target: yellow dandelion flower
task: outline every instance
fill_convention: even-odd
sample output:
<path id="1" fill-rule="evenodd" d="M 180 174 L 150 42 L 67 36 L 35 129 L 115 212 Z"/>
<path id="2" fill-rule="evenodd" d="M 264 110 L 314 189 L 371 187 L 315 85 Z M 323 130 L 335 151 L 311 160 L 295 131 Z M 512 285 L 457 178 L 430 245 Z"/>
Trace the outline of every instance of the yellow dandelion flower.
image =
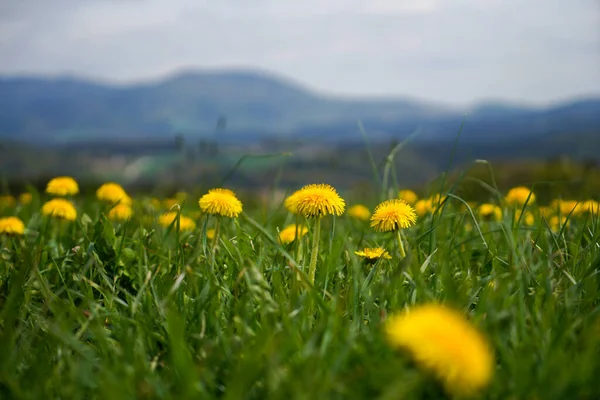
<path id="1" fill-rule="evenodd" d="M 414 191 L 410 190 L 401 190 L 399 193 L 399 199 L 400 199 L 404 200 L 407 204 L 413 205 L 418 201 L 418 197 Z"/>
<path id="2" fill-rule="evenodd" d="M 394 231 L 400 229 L 404 229 L 414 225 L 416 222 L 417 217 L 414 209 L 408 204 L 405 201 L 397 199 L 391 199 L 383 202 L 376 207 L 371 219 L 371 225 L 376 231 L 381 232 Z"/>
<path id="3" fill-rule="evenodd" d="M 591 214 L 595 216 L 599 214 L 600 212 L 600 202 L 599 202 L 592 200 L 586 200 L 588 201 L 584 201 L 581 205 L 581 209 L 583 213 L 587 213 Z"/>
<path id="4" fill-rule="evenodd" d="M 555 210 L 559 211 L 561 215 L 566 216 L 571 215 L 569 214 L 577 215 L 579 210 L 578 201 L 574 200 L 556 200 L 551 204 Z"/>
<path id="5" fill-rule="evenodd" d="M 432 213 L 442 207 L 442 203 L 443 205 L 447 198 L 447 196 L 443 196 L 439 194 L 437 194 L 428 198 L 426 204 L 428 208 L 428 212 Z"/>
<path id="6" fill-rule="evenodd" d="M 536 197 L 535 195 L 529 188 L 522 186 L 510 189 L 505 198 L 505 199 L 508 204 L 523 207 L 527 201 L 527 204 L 534 204 Z"/>
<path id="7" fill-rule="evenodd" d="M 414 206 L 415 211 L 418 216 L 421 217 L 425 216 L 429 211 L 430 209 L 429 201 L 425 199 L 423 199 L 417 201 Z"/>
<path id="8" fill-rule="evenodd" d="M 297 230 L 300 237 L 301 237 L 308 233 L 308 228 L 305 226 L 296 226 L 296 224 L 291 224 L 286 227 L 280 231 L 279 235 L 279 239 L 280 243 L 284 245 L 288 244 L 292 242 L 296 239 L 296 232 Z"/>
<path id="9" fill-rule="evenodd" d="M 233 191 L 226 189 L 218 188 L 209 190 L 209 192 L 201 197 L 199 201 L 199 205 L 202 211 L 205 213 L 232 218 L 238 217 L 242 210 L 242 204 Z"/>
<path id="10" fill-rule="evenodd" d="M 114 204 L 120 203 L 123 199 L 128 197 L 125 191 L 122 186 L 116 183 L 112 182 L 102 184 L 96 191 L 96 196 L 99 200 Z"/>
<path id="11" fill-rule="evenodd" d="M 46 188 L 46 193 L 57 196 L 65 196 L 74 195 L 79 192 L 79 187 L 76 181 L 71 177 L 64 176 L 54 178 L 49 181 Z"/>
<path id="12" fill-rule="evenodd" d="M 297 212 L 307 217 L 325 216 L 329 214 L 340 215 L 345 211 L 345 201 L 341 198 L 333 187 L 327 184 L 311 184 L 304 186 L 296 195 L 294 200 Z"/>
<path id="13" fill-rule="evenodd" d="M 548 224 L 550 228 L 553 232 L 559 232 L 562 228 L 564 225 L 567 229 L 570 225 L 570 218 L 568 221 L 566 215 L 563 215 L 559 217 L 558 215 L 554 215 L 548 220 Z"/>
<path id="14" fill-rule="evenodd" d="M 406 313 L 392 316 L 385 322 L 385 331 L 387 338 L 391 345 L 408 351 L 420 367 L 433 373 L 443 384 L 448 393 L 459 396 L 475 394 L 486 386 L 491 380 L 494 369 L 494 358 L 489 345 L 483 335 L 465 319 L 462 314 L 438 304 L 431 304 L 415 307 Z"/>
<path id="15" fill-rule="evenodd" d="M 19 197 L 19 202 L 24 205 L 30 204 L 32 202 L 33 196 L 31 193 L 25 192 L 27 193 L 22 193 Z"/>
<path id="16" fill-rule="evenodd" d="M 122 203 L 116 205 L 109 211 L 108 216 L 109 219 L 115 221 L 126 221 L 130 219 L 133 215 L 133 211 L 130 205 Z"/>
<path id="17" fill-rule="evenodd" d="M 0 234 L 11 235 L 23 235 L 25 227 L 24 224 L 18 217 L 11 216 L 9 217 L 0 218 Z"/>
<path id="18" fill-rule="evenodd" d="M 533 214 L 531 212 L 527 211 L 522 215 L 522 209 L 521 211 L 520 209 L 516 211 L 515 216 L 515 222 L 521 221 L 521 224 L 523 224 L 527 226 L 531 226 L 535 225 L 535 218 Z"/>
<path id="19" fill-rule="evenodd" d="M 212 228 L 207 230 L 206 235 L 207 239 L 212 240 L 214 239 L 216 231 L 214 228 Z"/>
<path id="20" fill-rule="evenodd" d="M 297 214 L 298 212 L 298 197 L 300 193 L 300 190 L 297 190 L 285 199 L 284 204 L 284 205 L 289 212 L 293 214 Z"/>
<path id="21" fill-rule="evenodd" d="M 166 212 L 160 216 L 158 220 L 159 224 L 166 228 L 172 225 L 177 218 L 178 212 Z M 179 226 L 181 231 L 193 230 L 196 226 L 195 222 L 191 218 L 181 215 L 180 214 Z M 177 222 L 175 222 L 174 227 L 177 227 Z"/>
<path id="22" fill-rule="evenodd" d="M 69 201 L 61 198 L 56 198 L 58 199 L 53 199 L 45 203 L 42 207 L 42 214 L 46 216 L 69 221 L 74 221 L 77 216 L 77 212 L 73 204 Z"/>
<path id="23" fill-rule="evenodd" d="M 500 221 L 502 218 L 502 210 L 497 206 L 493 204 L 485 203 L 479 206 L 478 212 L 481 218 L 488 220 Z"/>
<path id="24" fill-rule="evenodd" d="M 360 204 L 356 204 L 348 208 L 348 215 L 351 217 L 359 220 L 368 221 L 371 215 L 370 211 L 369 210 L 366 206 Z"/>
<path id="25" fill-rule="evenodd" d="M 390 255 L 384 248 L 378 247 L 376 248 L 365 248 L 359 251 L 355 251 L 355 254 L 360 257 L 366 259 L 367 262 L 372 262 L 376 261 L 381 258 L 387 259 L 391 259 Z"/>
<path id="26" fill-rule="evenodd" d="M 7 195 L 3 195 L 5 196 L 0 196 L 0 208 L 9 208 L 15 206 L 16 202 L 15 198 L 13 196 Z"/>

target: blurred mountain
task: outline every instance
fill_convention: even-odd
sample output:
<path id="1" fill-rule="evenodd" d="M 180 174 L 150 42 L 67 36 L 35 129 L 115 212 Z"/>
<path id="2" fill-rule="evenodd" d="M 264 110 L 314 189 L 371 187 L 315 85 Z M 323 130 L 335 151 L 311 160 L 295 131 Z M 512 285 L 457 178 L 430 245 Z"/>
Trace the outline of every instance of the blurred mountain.
<path id="1" fill-rule="evenodd" d="M 463 137 L 474 140 L 541 135 L 560 132 L 600 132 L 600 98 L 563 104 L 543 109 L 500 103 L 490 103 L 463 110 L 448 106 L 409 99 L 343 99 L 316 93 L 281 78 L 254 72 L 184 72 L 160 81 L 123 86 L 98 83 L 74 78 L 0 77 L 0 138 L 50 143 L 118 138 L 170 137 L 177 133 L 193 136 L 216 137 L 221 140 L 255 140 L 259 137 L 291 138 L 317 136 L 334 140 L 359 138 L 356 121 L 361 120 L 374 138 L 403 137 L 420 127 L 423 139 L 453 139 L 464 120 Z"/>

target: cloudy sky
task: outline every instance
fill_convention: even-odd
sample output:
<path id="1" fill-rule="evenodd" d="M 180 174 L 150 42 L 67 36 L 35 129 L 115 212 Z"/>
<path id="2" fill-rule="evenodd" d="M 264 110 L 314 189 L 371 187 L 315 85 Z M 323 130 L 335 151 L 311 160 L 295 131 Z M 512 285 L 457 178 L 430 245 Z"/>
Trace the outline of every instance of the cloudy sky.
<path id="1" fill-rule="evenodd" d="M 468 103 L 483 99 L 502 99 L 543 104 L 572 97 L 600 94 L 600 2 L 596 0 L 275 0 L 0 0 L 0 74 L 72 74 L 121 83 L 161 78 L 180 69 L 199 68 L 256 68 L 274 72 L 295 80 L 314 90 L 341 95 L 386 96 L 410 96 L 455 103 Z"/>

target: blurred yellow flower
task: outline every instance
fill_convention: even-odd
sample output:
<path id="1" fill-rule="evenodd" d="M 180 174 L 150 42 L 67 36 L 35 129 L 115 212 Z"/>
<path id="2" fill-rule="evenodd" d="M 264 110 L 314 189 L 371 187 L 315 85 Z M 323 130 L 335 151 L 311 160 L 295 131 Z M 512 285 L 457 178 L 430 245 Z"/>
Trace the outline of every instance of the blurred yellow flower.
<path id="1" fill-rule="evenodd" d="M 481 218 L 487 220 L 500 221 L 502 217 L 502 212 L 501 208 L 494 204 L 484 203 L 478 208 L 478 212 Z"/>
<path id="2" fill-rule="evenodd" d="M 381 232 L 394 231 L 400 229 L 404 229 L 414 225 L 416 222 L 417 217 L 413 208 L 403 200 L 395 199 L 387 200 L 379 204 L 375 209 L 371 219 L 371 225 L 376 231 Z"/>
<path id="3" fill-rule="evenodd" d="M 115 221 L 125 221 L 130 219 L 133 214 L 132 207 L 127 204 L 120 203 L 116 205 L 109 211 L 108 216 L 109 219 Z"/>
<path id="4" fill-rule="evenodd" d="M 436 304 L 430 304 L 414 307 L 405 313 L 391 316 L 385 323 L 385 332 L 388 340 L 391 345 L 407 351 L 421 368 L 434 374 L 442 383 L 449 394 L 457 396 L 472 396 L 488 385 L 492 378 L 494 369 L 494 359 L 490 346 L 482 334 L 461 314 L 444 306 Z"/>
<path id="5" fill-rule="evenodd" d="M 416 202 L 414 206 L 415 211 L 418 216 L 421 217 L 425 216 L 429 211 L 430 209 L 429 200 L 425 199 L 421 199 Z"/>
<path id="6" fill-rule="evenodd" d="M 24 223 L 17 217 L 12 216 L 0 218 L 0 234 L 11 235 L 23 235 L 25 230 Z"/>
<path id="7" fill-rule="evenodd" d="M 280 231 L 279 235 L 279 239 L 280 243 L 284 245 L 288 244 L 292 242 L 296 239 L 296 232 L 297 230 L 300 237 L 301 237 L 308 233 L 308 228 L 305 226 L 296 226 L 296 224 L 291 224 L 286 227 Z"/>
<path id="8" fill-rule="evenodd" d="M 175 193 L 174 197 L 180 204 L 184 202 L 185 202 L 186 198 L 187 200 L 188 194 L 185 192 L 179 192 Z"/>
<path id="9" fill-rule="evenodd" d="M 242 210 L 242 203 L 236 196 L 234 192 L 228 189 L 217 188 L 211 190 L 200 198 L 199 203 L 200 208 L 205 213 L 232 218 L 238 217 Z"/>
<path id="10" fill-rule="evenodd" d="M 168 198 L 164 200 L 163 201 L 163 206 L 166 210 L 170 210 L 176 205 L 181 205 L 181 203 L 178 199 L 174 198 Z"/>
<path id="11" fill-rule="evenodd" d="M 562 228 L 564 225 L 566 229 L 567 228 L 568 228 L 570 224 L 570 218 L 568 221 L 566 215 L 563 215 L 559 217 L 558 215 L 554 215 L 548 220 L 548 224 L 550 228 L 553 232 L 559 232 Z"/>
<path id="12" fill-rule="evenodd" d="M 581 203 L 581 209 L 583 213 L 587 213 L 591 214 L 595 216 L 599 215 L 600 211 L 600 203 L 596 201 L 592 200 L 588 200 Z"/>
<path id="13" fill-rule="evenodd" d="M 521 221 L 519 222 L 523 225 L 531 227 L 531 226 L 535 225 L 535 219 L 534 214 L 529 211 L 525 211 L 523 214 L 521 209 L 517 209 L 515 213 L 515 222 Z"/>
<path id="14" fill-rule="evenodd" d="M 176 220 L 178 213 L 176 212 L 166 212 L 160 216 L 158 220 L 159 224 L 166 228 L 172 225 L 176 228 L 177 224 Z M 182 215 L 180 215 L 179 223 L 180 231 L 185 231 L 194 229 L 196 225 L 194 221 L 190 218 Z"/>
<path id="15" fill-rule="evenodd" d="M 4 196 L 0 196 L 0 208 L 7 208 L 15 206 L 16 202 L 15 198 L 13 196 L 7 195 L 2 195 Z"/>
<path id="16" fill-rule="evenodd" d="M 510 189 L 505 198 L 506 202 L 511 205 L 520 206 L 524 206 L 526 202 L 529 204 L 534 204 L 536 197 L 535 195 L 529 188 L 522 186 Z"/>
<path id="17" fill-rule="evenodd" d="M 401 190 L 399 193 L 399 199 L 400 199 L 404 200 L 407 204 L 413 205 L 418 201 L 418 197 L 414 191 L 410 190 Z"/>
<path id="18" fill-rule="evenodd" d="M 123 199 L 127 199 L 124 201 L 129 201 L 128 197 L 125 191 L 120 184 L 112 182 L 102 184 L 96 191 L 96 196 L 99 200 L 107 202 L 111 204 L 117 204 L 123 201 Z"/>
<path id="19" fill-rule="evenodd" d="M 441 208 L 447 199 L 447 196 L 443 196 L 439 194 L 436 194 L 428 198 L 426 203 L 428 208 L 428 212 L 432 212 L 436 211 Z"/>
<path id="20" fill-rule="evenodd" d="M 54 178 L 49 181 L 46 188 L 46 193 L 57 196 L 65 196 L 74 195 L 79 192 L 79 187 L 76 181 L 71 177 L 64 176 Z"/>
<path id="21" fill-rule="evenodd" d="M 392 258 L 384 248 L 378 247 L 376 248 L 364 248 L 363 250 L 355 251 L 355 254 L 360 257 L 366 259 L 367 262 L 372 262 L 376 261 L 381 258 L 388 259 Z"/>
<path id="22" fill-rule="evenodd" d="M 579 205 L 578 201 L 574 200 L 554 200 L 552 203 L 553 208 L 559 212 L 563 216 L 568 216 L 571 214 L 575 215 L 579 214 Z"/>
<path id="23" fill-rule="evenodd" d="M 69 221 L 74 221 L 77 216 L 77 212 L 73 204 L 69 201 L 61 198 L 56 198 L 58 199 L 53 199 L 45 203 L 42 207 L 42 214 L 46 216 Z"/>
<path id="24" fill-rule="evenodd" d="M 365 206 L 361 204 L 356 204 L 347 209 L 348 215 L 351 217 L 359 220 L 368 221 L 371 215 L 369 209 Z"/>
<path id="25" fill-rule="evenodd" d="M 24 205 L 30 204 L 32 202 L 33 196 L 31 193 L 25 192 L 26 193 L 22 193 L 19 197 L 19 202 Z"/>
<path id="26" fill-rule="evenodd" d="M 214 239 L 216 231 L 214 228 L 210 228 L 212 229 L 208 229 L 206 233 L 207 239 L 212 240 Z"/>
<path id="27" fill-rule="evenodd" d="M 297 212 L 307 217 L 317 217 L 324 216 L 329 214 L 340 215 L 345 211 L 345 201 L 341 198 L 333 187 L 327 184 L 311 184 L 303 187 L 298 193 L 293 195 L 295 204 L 288 207 L 297 209 Z"/>

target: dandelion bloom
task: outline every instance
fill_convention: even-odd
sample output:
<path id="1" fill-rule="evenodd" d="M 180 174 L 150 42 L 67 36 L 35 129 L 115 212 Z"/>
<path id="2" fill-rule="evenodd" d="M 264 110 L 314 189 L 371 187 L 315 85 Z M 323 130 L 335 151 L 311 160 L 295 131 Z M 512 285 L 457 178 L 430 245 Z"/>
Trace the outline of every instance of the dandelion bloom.
<path id="1" fill-rule="evenodd" d="M 177 222 L 175 222 L 178 214 L 177 212 L 168 212 L 161 215 L 158 220 L 160 225 L 166 228 L 174 224 L 174 227 L 176 227 Z M 195 222 L 191 218 L 181 215 L 180 216 L 179 223 L 180 231 L 193 230 L 196 226 Z"/>
<path id="2" fill-rule="evenodd" d="M 133 211 L 130 205 L 121 203 L 116 205 L 109 211 L 108 216 L 109 219 L 115 221 L 125 221 L 130 219 L 133 214 Z"/>
<path id="3" fill-rule="evenodd" d="M 233 191 L 226 189 L 218 188 L 209 190 L 209 192 L 201 197 L 199 201 L 199 205 L 202 211 L 206 213 L 232 218 L 237 217 L 242 211 L 242 204 Z"/>
<path id="4" fill-rule="evenodd" d="M 279 235 L 279 239 L 280 243 L 284 245 L 288 244 L 292 242 L 296 239 L 296 232 L 298 231 L 299 236 L 301 237 L 308 233 L 308 228 L 305 226 L 296 226 L 296 224 L 291 224 L 286 227 L 280 231 Z"/>
<path id="5" fill-rule="evenodd" d="M 410 190 L 401 190 L 399 193 L 399 199 L 403 200 L 409 204 L 413 205 L 418 201 L 418 197 L 414 191 Z"/>
<path id="6" fill-rule="evenodd" d="M 355 251 L 355 254 L 362 258 L 366 259 L 369 262 L 373 262 L 381 258 L 387 259 L 391 259 L 391 257 L 387 251 L 384 248 L 378 247 L 376 248 L 365 248 L 359 251 Z"/>
<path id="7" fill-rule="evenodd" d="M 0 218 L 0 234 L 13 235 L 23 235 L 25 227 L 22 221 L 17 217 L 12 216 L 8 217 Z"/>
<path id="8" fill-rule="evenodd" d="M 298 204 L 297 200 L 300 193 L 300 190 L 298 190 L 293 193 L 285 199 L 284 204 L 286 208 L 289 212 L 293 214 L 297 214 L 298 212 L 298 207 L 297 209 Z"/>
<path id="9" fill-rule="evenodd" d="M 9 195 L 3 195 L 5 196 L 0 196 L 0 208 L 6 208 L 13 207 L 16 203 L 16 201 L 14 197 Z"/>
<path id="10" fill-rule="evenodd" d="M 297 212 L 307 217 L 325 216 L 329 214 L 340 215 L 345 211 L 345 201 L 341 198 L 333 187 L 327 184 L 309 184 L 300 189 L 298 193 L 294 194 Z"/>
<path id="11" fill-rule="evenodd" d="M 128 198 L 126 193 L 122 186 L 118 184 L 113 182 L 111 182 L 102 184 L 96 191 L 96 196 L 99 200 L 114 204 L 120 203 L 124 199 Z"/>
<path id="12" fill-rule="evenodd" d="M 74 195 L 79 192 L 79 188 L 77 182 L 71 177 L 65 177 L 57 177 L 50 180 L 47 185 L 46 190 L 47 193 L 52 195 L 59 196 L 65 196 Z"/>
<path id="13" fill-rule="evenodd" d="M 359 220 L 368 221 L 371 215 L 370 211 L 369 210 L 366 206 L 360 204 L 356 204 L 348 208 L 348 215 L 351 217 Z"/>
<path id="14" fill-rule="evenodd" d="M 64 199 L 56 198 L 58 199 L 53 199 L 45 203 L 42 207 L 42 215 L 48 216 L 59 219 L 62 219 L 70 221 L 74 221 L 77 216 L 77 212 L 74 206 L 70 201 Z"/>
<path id="15" fill-rule="evenodd" d="M 371 219 L 371 226 L 377 231 L 382 232 L 393 231 L 407 228 L 414 225 L 416 222 L 417 217 L 414 209 L 408 204 L 405 201 L 397 199 L 391 199 L 383 202 L 376 207 Z"/>
<path id="16" fill-rule="evenodd" d="M 418 216 L 422 217 L 426 215 L 429 211 L 430 207 L 428 203 L 428 200 L 423 199 L 417 201 L 414 206 L 415 211 Z"/>
<path id="17" fill-rule="evenodd" d="M 564 225 L 566 229 L 570 224 L 570 220 L 567 220 L 567 216 L 563 215 L 559 217 L 558 215 L 554 215 L 548 220 L 548 224 L 550 228 L 553 232 L 559 232 Z"/>
<path id="18" fill-rule="evenodd" d="M 426 204 L 428 208 L 428 211 L 433 213 L 435 211 L 439 209 L 446 200 L 448 196 L 443 196 L 439 194 L 437 194 L 428 198 Z"/>
<path id="19" fill-rule="evenodd" d="M 212 228 L 207 230 L 206 235 L 207 239 L 211 240 L 214 239 L 216 231 L 214 228 Z"/>
<path id="20" fill-rule="evenodd" d="M 523 214 L 521 210 L 517 210 L 515 214 L 515 222 L 521 221 L 521 224 L 523 224 L 527 226 L 531 226 L 535 225 L 535 219 L 534 215 L 530 212 L 526 210 Z"/>
<path id="21" fill-rule="evenodd" d="M 535 202 L 536 196 L 529 188 L 522 186 L 510 189 L 505 198 L 506 202 L 511 205 L 519 206 L 523 206 L 527 203 L 527 204 L 531 204 Z"/>
<path id="22" fill-rule="evenodd" d="M 416 307 L 405 313 L 392 316 L 385 322 L 385 332 L 390 345 L 407 350 L 419 366 L 424 369 L 432 372 L 443 384 L 446 390 L 451 394 L 461 396 L 475 394 L 489 383 L 492 377 L 494 368 L 494 359 L 489 345 L 483 336 L 466 320 L 462 314 L 438 304 L 431 304 Z"/>
<path id="23" fill-rule="evenodd" d="M 592 200 L 588 200 L 582 203 L 581 204 L 581 208 L 582 212 L 587 213 L 594 215 L 598 215 L 600 211 L 600 203 L 596 201 Z"/>
<path id="24" fill-rule="evenodd" d="M 22 193 L 19 197 L 19 202 L 24 205 L 30 204 L 32 201 L 33 197 L 31 193 L 29 193 L 25 192 L 27 193 Z"/>
<path id="25" fill-rule="evenodd" d="M 492 220 L 497 221 L 501 220 L 502 216 L 502 210 L 497 205 L 486 203 L 479 206 L 478 212 L 481 218 L 488 220 Z"/>
<path id="26" fill-rule="evenodd" d="M 552 207 L 560 212 L 563 216 L 567 216 L 571 214 L 576 215 L 578 214 L 580 210 L 579 206 L 578 201 L 574 200 L 554 200 L 552 203 Z"/>

